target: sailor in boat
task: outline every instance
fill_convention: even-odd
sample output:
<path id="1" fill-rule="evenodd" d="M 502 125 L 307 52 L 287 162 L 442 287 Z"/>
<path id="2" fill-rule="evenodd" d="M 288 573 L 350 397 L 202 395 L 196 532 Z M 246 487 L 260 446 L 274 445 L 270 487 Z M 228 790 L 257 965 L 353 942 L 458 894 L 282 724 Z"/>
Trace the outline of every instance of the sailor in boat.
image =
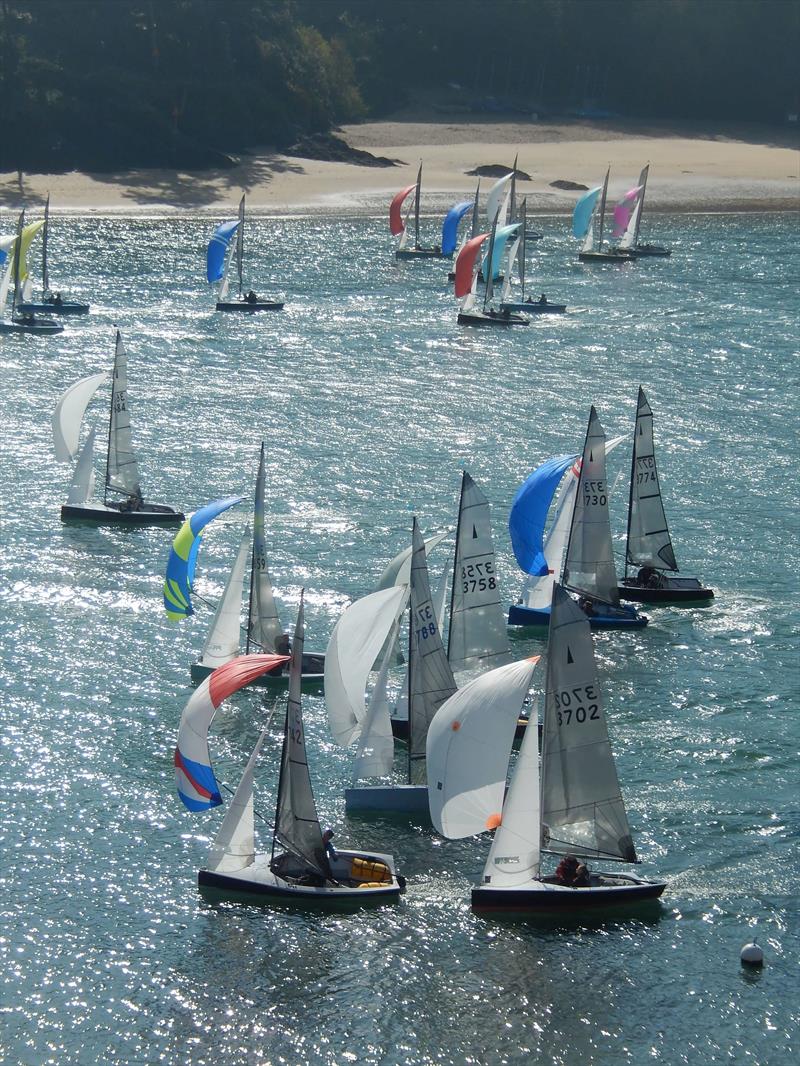
<path id="1" fill-rule="evenodd" d="M 638 572 L 637 577 L 637 583 L 642 586 L 648 588 L 658 588 L 662 586 L 661 576 L 652 566 L 642 566 Z"/>
<path id="2" fill-rule="evenodd" d="M 135 491 L 129 495 L 127 499 L 120 504 L 120 511 L 127 512 L 135 512 L 141 510 L 144 502 L 141 490 L 138 486 Z"/>
<path id="3" fill-rule="evenodd" d="M 332 842 L 334 835 L 333 831 L 329 826 L 324 832 L 322 838 L 326 853 L 330 859 L 334 860 L 337 858 L 337 854 Z"/>
<path id="4" fill-rule="evenodd" d="M 547 298 L 545 293 L 541 293 L 538 303 L 541 305 L 546 305 L 547 303 Z"/>
<path id="5" fill-rule="evenodd" d="M 567 855 L 562 858 L 555 872 L 555 876 L 559 884 L 575 888 L 586 887 L 590 885 L 590 876 L 589 869 L 584 863 L 580 863 L 574 855 Z"/>
<path id="6" fill-rule="evenodd" d="M 258 300 L 257 294 L 251 289 L 244 297 L 245 301 L 249 303 L 256 303 Z"/>
<path id="7" fill-rule="evenodd" d="M 280 633 L 276 638 L 274 644 L 274 650 L 276 655 L 282 655 L 291 656 L 292 652 L 291 647 L 291 641 L 287 633 Z M 284 672 L 284 664 L 280 664 L 268 672 L 272 676 L 278 676 Z M 287 671 L 290 664 L 285 664 Z"/>

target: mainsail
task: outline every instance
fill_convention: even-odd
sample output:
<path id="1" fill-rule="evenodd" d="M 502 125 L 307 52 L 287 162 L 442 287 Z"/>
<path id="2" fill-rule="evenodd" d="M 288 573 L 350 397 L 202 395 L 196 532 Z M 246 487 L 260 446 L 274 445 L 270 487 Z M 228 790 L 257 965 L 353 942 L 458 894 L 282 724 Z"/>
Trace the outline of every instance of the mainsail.
<path id="1" fill-rule="evenodd" d="M 304 639 L 304 611 L 302 597 L 293 639 L 288 698 L 276 809 L 271 865 L 276 872 L 280 873 L 275 849 L 283 849 L 310 871 L 330 879 L 331 873 L 316 809 L 307 762 L 301 702 L 301 676 Z"/>
<path id="2" fill-rule="evenodd" d="M 265 460 L 264 445 L 262 441 L 255 491 L 252 564 L 247 643 L 246 650 L 250 652 L 251 644 L 256 644 L 263 651 L 274 651 L 276 638 L 284 632 L 275 604 L 271 580 L 267 564 L 265 529 Z"/>
<path id="3" fill-rule="evenodd" d="M 632 458 L 626 558 L 626 564 L 639 567 L 646 566 L 678 572 L 678 567 L 670 536 L 662 499 L 654 451 L 652 411 L 641 386 L 639 386 Z"/>
<path id="4" fill-rule="evenodd" d="M 488 669 L 506 662 L 510 656 L 510 647 L 497 579 L 489 502 L 468 472 L 464 471 L 462 477 L 452 588 L 448 645 L 448 659 L 453 670 L 477 667 Z"/>
<path id="5" fill-rule="evenodd" d="M 415 517 L 412 532 L 413 551 L 411 571 L 409 637 L 409 735 L 408 739 L 409 783 L 424 784 L 426 779 L 424 762 L 428 728 L 441 704 L 456 691 L 455 681 L 442 644 L 439 625 L 431 595 L 424 543 Z"/>
<path id="6" fill-rule="evenodd" d="M 619 604 L 618 584 L 614 563 L 606 475 L 606 437 L 594 407 L 592 406 L 584 445 L 579 484 L 577 489 L 563 574 L 563 584 L 570 589 L 596 600 L 615 605 Z"/>
<path id="7" fill-rule="evenodd" d="M 130 415 L 128 405 L 126 352 L 119 332 L 117 330 L 114 369 L 113 374 L 106 479 L 106 499 L 109 492 L 121 494 L 128 497 L 140 495 L 140 486 L 137 462 L 132 449 Z"/>
<path id="8" fill-rule="evenodd" d="M 636 857 L 608 736 L 595 664 L 589 623 L 585 615 L 561 586 L 555 585 L 551 610 L 541 764 L 542 781 L 541 794 L 542 844 L 549 850 L 560 854 L 571 853 L 581 856 L 635 862 Z"/>

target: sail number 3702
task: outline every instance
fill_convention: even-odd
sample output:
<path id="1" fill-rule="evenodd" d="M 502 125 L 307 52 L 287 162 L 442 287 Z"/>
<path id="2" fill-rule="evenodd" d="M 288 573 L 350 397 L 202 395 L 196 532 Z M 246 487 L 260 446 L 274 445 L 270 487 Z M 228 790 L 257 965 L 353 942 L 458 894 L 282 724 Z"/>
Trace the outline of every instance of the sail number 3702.
<path id="1" fill-rule="evenodd" d="M 590 684 L 554 692 L 554 696 L 559 726 L 575 723 L 581 724 L 587 721 L 600 720 L 600 708 L 598 702 L 589 702 L 598 700 L 595 684 Z"/>

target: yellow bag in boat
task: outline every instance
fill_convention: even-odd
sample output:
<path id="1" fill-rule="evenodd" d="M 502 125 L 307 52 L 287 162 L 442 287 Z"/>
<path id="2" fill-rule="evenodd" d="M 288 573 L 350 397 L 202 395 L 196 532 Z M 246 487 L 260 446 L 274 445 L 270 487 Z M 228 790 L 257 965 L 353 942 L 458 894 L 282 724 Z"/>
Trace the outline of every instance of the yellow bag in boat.
<path id="1" fill-rule="evenodd" d="M 391 874 L 389 868 L 385 863 L 378 861 L 372 861 L 354 857 L 351 866 L 351 878 L 358 881 L 383 884 L 391 881 Z"/>
<path id="2" fill-rule="evenodd" d="M 382 888 L 386 887 L 386 882 L 360 882 L 356 887 L 359 889 L 363 888 L 370 889 L 378 888 Z"/>

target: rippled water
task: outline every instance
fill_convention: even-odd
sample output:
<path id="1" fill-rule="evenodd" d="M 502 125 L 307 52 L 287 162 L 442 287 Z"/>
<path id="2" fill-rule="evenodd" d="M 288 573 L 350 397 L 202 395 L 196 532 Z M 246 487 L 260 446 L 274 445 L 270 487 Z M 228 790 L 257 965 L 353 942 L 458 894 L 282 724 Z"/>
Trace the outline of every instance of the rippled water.
<path id="1" fill-rule="evenodd" d="M 285 292 L 286 312 L 244 319 L 214 315 L 201 276 L 208 219 L 59 219 L 50 236 L 54 280 L 92 301 L 92 314 L 55 338 L 2 337 L 0 394 L 3 819 L 0 1061 L 12 1063 L 625 1063 L 786 1062 L 798 1051 L 798 625 L 796 448 L 798 259 L 795 218 L 694 216 L 654 219 L 653 236 L 673 244 L 672 260 L 599 267 L 579 266 L 563 219 L 546 220 L 530 268 L 533 289 L 570 303 L 569 314 L 506 333 L 458 328 L 442 263 L 397 264 L 383 220 L 252 220 L 248 278 L 259 291 Z M 504 524 L 515 487 L 542 458 L 580 446 L 591 401 L 609 434 L 630 430 L 640 382 L 652 403 L 667 506 L 680 564 L 718 590 L 711 609 L 652 611 L 647 631 L 596 636 L 618 766 L 645 873 L 669 879 L 661 919 L 542 931 L 472 916 L 468 890 L 480 876 L 489 840 L 443 841 L 426 828 L 343 816 L 351 754 L 333 748 L 320 697 L 305 698 L 310 759 L 321 817 L 337 826 L 337 841 L 393 851 L 409 889 L 399 906 L 351 916 L 314 916 L 202 901 L 194 880 L 220 812 L 190 816 L 175 797 L 171 759 L 180 711 L 190 691 L 188 670 L 208 627 L 208 609 L 178 627 L 165 620 L 159 597 L 170 534 L 62 527 L 58 516 L 70 474 L 52 458 L 50 417 L 56 397 L 72 380 L 110 366 L 115 323 L 128 345 L 135 438 L 148 497 L 191 510 L 220 494 L 251 493 L 260 439 L 267 441 L 271 565 L 287 625 L 305 586 L 308 647 L 323 647 L 342 605 L 371 588 L 388 558 L 408 543 L 412 513 L 428 532 L 452 523 L 463 464 L 493 501 L 500 574 L 509 601 L 521 585 Z M 259 802 L 268 813 L 274 790 L 281 704 L 273 697 L 243 692 L 219 713 L 212 742 L 220 777 L 233 785 L 261 726 L 275 709 L 273 748 L 262 756 Z M 221 592 L 247 512 L 243 507 L 210 527 L 200 563 L 199 591 L 212 599 Z M 768 962 L 760 976 L 744 975 L 737 955 L 756 925 Z M 626 491 L 620 484 L 614 503 L 620 553 Z M 542 649 L 538 641 L 515 637 L 520 655 Z M 611 464 L 611 479 L 630 461 L 620 448 Z"/>

